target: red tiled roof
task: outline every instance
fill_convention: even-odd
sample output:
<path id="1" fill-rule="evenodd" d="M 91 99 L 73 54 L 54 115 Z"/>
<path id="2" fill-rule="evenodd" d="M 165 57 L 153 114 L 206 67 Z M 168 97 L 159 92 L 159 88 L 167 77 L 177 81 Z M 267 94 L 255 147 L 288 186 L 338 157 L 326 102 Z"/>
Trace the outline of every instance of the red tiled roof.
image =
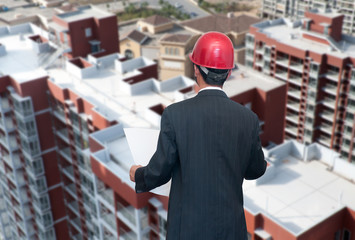
<path id="1" fill-rule="evenodd" d="M 261 19 L 251 16 L 244 14 L 237 16 L 232 17 L 228 17 L 224 15 L 217 14 L 191 20 L 188 20 L 182 23 L 182 25 L 197 30 L 201 32 L 215 31 L 227 33 L 233 31 L 238 33 L 247 31 L 252 24 L 256 23 L 261 21 Z"/>
<path id="2" fill-rule="evenodd" d="M 151 16 L 143 20 L 145 22 L 153 25 L 156 26 L 164 24 L 171 22 L 172 22 L 172 20 L 168 18 L 162 16 L 156 15 L 152 15 L 154 16 Z"/>

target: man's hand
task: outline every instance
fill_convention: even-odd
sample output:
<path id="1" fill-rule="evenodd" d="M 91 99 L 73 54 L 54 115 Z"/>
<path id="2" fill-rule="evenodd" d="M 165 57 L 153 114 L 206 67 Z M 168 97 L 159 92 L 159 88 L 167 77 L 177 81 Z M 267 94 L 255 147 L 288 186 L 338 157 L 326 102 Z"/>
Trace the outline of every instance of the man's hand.
<path id="1" fill-rule="evenodd" d="M 135 182 L 135 173 L 138 168 L 143 167 L 140 165 L 133 165 L 130 169 L 130 180 L 134 182 Z"/>

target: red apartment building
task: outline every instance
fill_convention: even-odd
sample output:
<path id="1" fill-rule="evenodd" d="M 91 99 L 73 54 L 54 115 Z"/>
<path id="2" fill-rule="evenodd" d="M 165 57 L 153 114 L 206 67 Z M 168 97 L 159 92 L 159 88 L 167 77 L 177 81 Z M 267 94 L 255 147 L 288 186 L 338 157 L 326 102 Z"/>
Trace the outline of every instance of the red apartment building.
<path id="1" fill-rule="evenodd" d="M 53 22 L 49 23 L 49 28 L 52 33 L 51 38 L 52 41 L 56 40 L 57 43 L 64 49 L 69 48 L 67 55 L 69 58 L 84 57 L 91 53 L 103 52 L 105 55 L 119 52 L 118 33 L 117 19 L 115 15 L 111 14 L 93 6 L 89 5 L 87 6 L 78 7 L 72 11 L 67 12 L 53 16 Z"/>
<path id="2" fill-rule="evenodd" d="M 342 35 L 341 31 L 343 22 L 343 15 L 328 13 L 306 12 L 304 20 L 292 22 L 286 19 L 279 19 L 255 24 L 251 26 L 246 42 L 246 65 L 265 74 L 281 80 L 287 82 L 286 113 L 284 119 L 284 139 L 296 139 L 301 142 L 307 143 L 318 142 L 337 151 L 347 160 L 355 162 L 354 136 L 355 90 L 355 40 L 352 36 Z"/>

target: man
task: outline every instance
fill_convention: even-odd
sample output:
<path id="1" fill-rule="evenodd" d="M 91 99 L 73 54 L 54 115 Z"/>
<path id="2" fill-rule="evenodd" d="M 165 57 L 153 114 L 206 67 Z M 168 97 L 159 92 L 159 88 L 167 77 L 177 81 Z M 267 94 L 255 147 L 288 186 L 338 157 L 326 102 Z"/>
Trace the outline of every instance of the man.
<path id="1" fill-rule="evenodd" d="M 190 58 L 193 63 L 197 83 L 201 89 L 196 97 L 171 105 L 164 110 L 161 120 L 161 130 L 158 142 L 157 150 L 146 167 L 133 166 L 130 171 L 131 180 L 136 182 L 136 193 L 146 192 L 167 182 L 172 178 L 169 201 L 167 239 L 196 240 L 230 240 L 247 239 L 247 235 L 243 204 L 242 184 L 244 179 L 256 179 L 264 174 L 266 165 L 259 138 L 259 124 L 257 116 L 245 107 L 229 99 L 222 89 L 223 84 L 229 76 L 234 65 L 234 49 L 231 41 L 226 35 L 216 32 L 208 32 L 200 37 L 196 43 Z"/>

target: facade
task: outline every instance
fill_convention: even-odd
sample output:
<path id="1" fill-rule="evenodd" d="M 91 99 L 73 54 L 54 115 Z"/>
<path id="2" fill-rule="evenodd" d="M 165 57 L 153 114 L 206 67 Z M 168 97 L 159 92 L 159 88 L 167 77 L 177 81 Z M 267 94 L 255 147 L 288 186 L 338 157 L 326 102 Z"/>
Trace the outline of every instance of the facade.
<path id="1" fill-rule="evenodd" d="M 354 1 L 342 0 L 328 0 L 324 1 L 320 0 L 287 0 L 283 1 L 271 0 L 263 0 L 262 13 L 262 17 L 265 18 L 272 19 L 288 17 L 290 18 L 299 19 L 303 18 L 305 13 L 310 10 L 320 10 L 324 12 L 331 11 L 337 12 L 344 15 L 344 20 L 343 29 L 344 33 L 351 34 L 355 33 L 355 5 Z"/>
<path id="2" fill-rule="evenodd" d="M 259 23 L 252 26 L 248 35 L 246 44 L 247 48 L 246 65 L 257 70 L 287 83 L 287 98 L 284 135 L 286 139 L 296 139 L 307 144 L 318 142 L 341 153 L 342 157 L 351 162 L 355 162 L 355 154 L 353 150 L 354 99 L 355 61 L 355 38 L 341 34 L 343 15 L 325 14 L 313 12 L 306 12 L 306 18 L 301 21 L 291 21 L 283 19 Z"/>
<path id="3" fill-rule="evenodd" d="M 264 149 L 264 153 L 269 165 L 265 174 L 259 179 L 252 181 L 245 181 L 243 185 L 245 214 L 249 236 L 251 240 L 284 240 L 309 240 L 334 239 L 351 240 L 355 239 L 355 197 L 353 193 L 355 189 L 354 178 L 355 166 L 341 159 L 337 153 L 317 143 L 307 146 L 296 141 L 291 140 L 268 150 Z"/>
<path id="4" fill-rule="evenodd" d="M 53 21 L 49 23 L 50 37 L 51 42 L 55 42 L 59 47 L 57 51 L 61 49 L 67 51 L 66 56 L 70 58 L 85 57 L 91 53 L 110 54 L 119 52 L 117 21 L 116 16 L 103 11 L 93 6 L 90 5 L 79 7 L 73 11 L 62 13 L 53 16 Z"/>

